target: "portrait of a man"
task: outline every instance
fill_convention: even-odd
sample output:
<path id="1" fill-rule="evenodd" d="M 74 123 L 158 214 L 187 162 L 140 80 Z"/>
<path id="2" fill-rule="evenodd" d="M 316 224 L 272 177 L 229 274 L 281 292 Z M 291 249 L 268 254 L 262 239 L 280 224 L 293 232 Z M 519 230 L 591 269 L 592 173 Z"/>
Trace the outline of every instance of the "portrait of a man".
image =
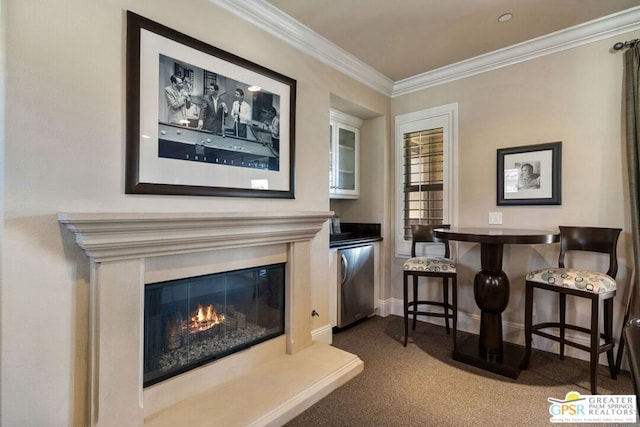
<path id="1" fill-rule="evenodd" d="M 525 162 L 520 165 L 518 179 L 518 190 L 531 189 L 540 189 L 540 162 Z"/>

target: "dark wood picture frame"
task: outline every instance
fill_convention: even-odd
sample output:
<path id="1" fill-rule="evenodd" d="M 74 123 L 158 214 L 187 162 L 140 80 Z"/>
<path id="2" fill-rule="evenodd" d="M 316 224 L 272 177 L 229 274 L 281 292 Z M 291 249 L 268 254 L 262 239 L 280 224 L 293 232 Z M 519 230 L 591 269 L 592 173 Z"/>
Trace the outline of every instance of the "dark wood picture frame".
<path id="1" fill-rule="evenodd" d="M 126 103 L 126 159 L 125 190 L 126 194 L 141 194 L 281 198 L 295 199 L 295 114 L 296 84 L 295 80 L 131 12 L 127 10 Z M 219 127 L 208 127 L 206 112 L 215 110 L 221 117 Z M 214 91 L 220 96 L 212 108 L 210 93 Z M 177 107 L 171 102 L 179 98 L 181 106 Z M 238 104 L 232 100 L 244 99 Z M 175 120 L 181 114 L 182 120 Z"/>
<path id="2" fill-rule="evenodd" d="M 497 206 L 522 205 L 561 205 L 561 166 L 562 142 L 553 142 L 534 145 L 497 149 Z"/>

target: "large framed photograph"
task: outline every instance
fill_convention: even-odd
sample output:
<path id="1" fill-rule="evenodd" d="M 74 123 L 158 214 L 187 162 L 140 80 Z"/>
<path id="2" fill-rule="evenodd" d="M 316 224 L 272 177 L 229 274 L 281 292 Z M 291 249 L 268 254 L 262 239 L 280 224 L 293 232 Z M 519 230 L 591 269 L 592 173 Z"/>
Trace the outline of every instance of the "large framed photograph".
<path id="1" fill-rule="evenodd" d="M 125 191 L 131 194 L 148 194 L 288 198 L 295 198 L 295 172 L 294 157 L 296 81 L 292 79 L 128 11 L 127 16 L 126 158 Z"/>
<path id="2" fill-rule="evenodd" d="M 500 149 L 497 150 L 497 205 L 561 205 L 561 141 L 541 144 Z"/>

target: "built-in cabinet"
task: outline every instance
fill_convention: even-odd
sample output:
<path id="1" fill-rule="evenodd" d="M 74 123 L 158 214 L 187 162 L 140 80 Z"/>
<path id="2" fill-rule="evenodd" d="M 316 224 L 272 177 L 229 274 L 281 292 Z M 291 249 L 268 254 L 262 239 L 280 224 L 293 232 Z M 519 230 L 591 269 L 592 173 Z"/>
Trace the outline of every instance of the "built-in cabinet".
<path id="1" fill-rule="evenodd" d="M 330 198 L 341 199 L 354 199 L 359 197 L 359 169 L 360 129 L 362 125 L 362 120 L 336 110 L 330 110 L 330 142 L 329 146 L 330 164 L 329 178 L 330 188 Z"/>

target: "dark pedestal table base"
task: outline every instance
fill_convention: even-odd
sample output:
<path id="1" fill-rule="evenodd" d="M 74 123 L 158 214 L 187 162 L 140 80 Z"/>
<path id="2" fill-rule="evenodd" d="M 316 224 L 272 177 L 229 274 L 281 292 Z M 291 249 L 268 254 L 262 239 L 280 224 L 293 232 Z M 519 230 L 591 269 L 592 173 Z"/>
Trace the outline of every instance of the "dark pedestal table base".
<path id="1" fill-rule="evenodd" d="M 473 336 L 457 345 L 452 359 L 511 378 L 517 379 L 521 372 L 520 365 L 525 352 L 523 347 L 503 341 L 502 328 L 502 314 L 508 305 L 510 292 L 509 280 L 502 268 L 504 244 L 543 244 L 557 242 L 560 234 L 554 232 L 530 230 L 489 229 L 459 228 L 454 227 L 446 229 L 436 229 L 434 233 L 436 237 L 445 239 L 481 243 L 481 269 L 474 278 L 474 299 L 481 312 L 480 336 Z"/>
<path id="2" fill-rule="evenodd" d="M 479 344 L 479 336 L 473 335 L 460 341 L 453 353 L 452 359 L 510 378 L 517 379 L 522 371 L 520 364 L 524 355 L 524 347 L 507 342 L 503 342 L 503 351 L 501 359 L 494 355 L 480 355 Z"/>

